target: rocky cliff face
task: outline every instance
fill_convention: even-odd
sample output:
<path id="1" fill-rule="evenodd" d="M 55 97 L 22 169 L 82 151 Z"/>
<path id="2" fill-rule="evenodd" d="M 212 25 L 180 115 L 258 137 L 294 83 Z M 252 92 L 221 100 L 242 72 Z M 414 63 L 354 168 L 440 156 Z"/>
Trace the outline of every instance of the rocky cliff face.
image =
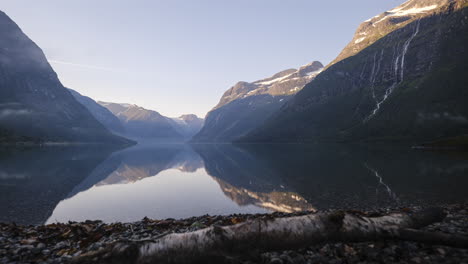
<path id="1" fill-rule="evenodd" d="M 381 38 L 398 29 L 402 28 L 419 19 L 422 17 L 444 12 L 449 7 L 452 0 L 410 0 L 395 8 L 373 17 L 363 22 L 358 28 L 352 40 L 342 51 L 339 55 L 330 65 L 354 55 L 371 45 Z"/>
<path id="2" fill-rule="evenodd" d="M 260 124 L 276 111 L 288 100 L 299 91 L 309 82 L 322 70 L 323 66 L 320 62 L 314 62 L 297 69 L 289 69 L 276 74 L 271 77 L 250 83 L 248 82 L 239 82 L 224 93 L 217 106 L 207 114 L 203 128 L 193 139 L 193 141 L 200 142 L 209 142 L 213 141 L 224 142 L 228 142 L 241 137 Z"/>
<path id="3" fill-rule="evenodd" d="M 48 63 L 41 49 L 22 32 L 20 28 L 4 13 L 0 11 L 0 130 L 7 131 L 13 139 L 29 138 L 39 141 L 129 143 L 124 139 L 113 135 L 96 120 L 85 107 L 78 103 L 66 88 L 60 82 L 56 74 Z"/>
<path id="4" fill-rule="evenodd" d="M 466 89 L 467 77 L 465 70 L 467 55 L 466 49 L 468 42 L 467 0 L 445 1 L 433 1 L 411 0 L 392 10 L 368 20 L 361 25 L 352 41 L 331 65 L 309 84 L 262 126 L 242 140 L 249 141 L 290 141 L 341 140 L 406 140 L 418 142 L 446 137 L 468 134 L 468 94 Z"/>

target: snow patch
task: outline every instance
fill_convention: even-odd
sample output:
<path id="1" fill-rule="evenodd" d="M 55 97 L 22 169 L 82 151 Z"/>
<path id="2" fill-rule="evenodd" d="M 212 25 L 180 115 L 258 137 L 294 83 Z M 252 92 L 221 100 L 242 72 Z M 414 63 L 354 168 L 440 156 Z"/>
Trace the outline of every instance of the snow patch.
<path id="1" fill-rule="evenodd" d="M 400 10 L 393 14 L 391 15 L 394 16 L 408 16 L 408 15 L 424 13 L 428 11 L 432 10 L 438 7 L 438 5 L 432 5 L 430 6 L 418 8 L 413 8 L 405 10 Z"/>
<path id="2" fill-rule="evenodd" d="M 297 86 L 292 89 L 290 89 L 290 92 L 294 92 L 300 90 L 301 88 Z"/>
<path id="3" fill-rule="evenodd" d="M 321 69 L 314 71 L 306 73 L 307 76 L 315 76 L 322 72 L 323 70 L 323 68 L 322 67 Z"/>
<path id="4" fill-rule="evenodd" d="M 357 44 L 363 41 L 366 37 L 360 37 L 362 38 L 358 38 L 354 43 Z"/>
<path id="5" fill-rule="evenodd" d="M 422 14 L 435 9 L 439 6 L 438 5 L 434 5 L 423 7 L 417 8 L 417 7 L 404 10 L 405 5 L 398 8 L 393 9 L 385 13 L 384 17 L 372 24 L 374 24 L 374 25 L 379 23 L 390 17 L 398 17 Z"/>
<path id="6" fill-rule="evenodd" d="M 293 74 L 290 74 L 288 75 L 274 79 L 272 80 L 260 82 L 256 82 L 256 84 L 263 85 L 270 85 L 281 81 L 291 76 Z"/>

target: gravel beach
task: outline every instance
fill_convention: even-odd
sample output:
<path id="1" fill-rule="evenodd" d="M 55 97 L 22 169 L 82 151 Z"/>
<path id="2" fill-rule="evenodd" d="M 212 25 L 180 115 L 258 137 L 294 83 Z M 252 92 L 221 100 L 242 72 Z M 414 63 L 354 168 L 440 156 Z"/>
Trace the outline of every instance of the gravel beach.
<path id="1" fill-rule="evenodd" d="M 117 223 L 107 224 L 100 221 L 71 222 L 64 224 L 54 224 L 39 226 L 21 226 L 13 224 L 0 224 L 0 263 L 68 263 L 75 257 L 85 253 L 101 249 L 117 241 L 122 241 L 154 239 L 175 232 L 180 233 L 193 231 L 213 225 L 231 225 L 258 218 L 268 219 L 278 217 L 284 217 L 307 214 L 311 212 L 292 213 L 279 213 L 250 215 L 206 216 L 195 217 L 178 220 L 174 219 L 154 220 L 145 218 L 140 221 L 132 223 Z M 468 249 L 453 248 L 445 246 L 432 245 L 403 241 L 375 241 L 362 243 L 324 243 L 296 250 L 272 252 L 259 252 L 254 250 L 241 256 L 228 256 L 207 260 L 214 263 L 273 263 L 277 264 L 296 263 L 444 263 L 468 263 Z M 443 205 L 447 213 L 447 217 L 441 222 L 427 226 L 422 230 L 468 236 L 468 204 Z M 391 208 L 374 211 L 365 211 L 361 213 L 370 216 L 405 210 L 417 210 L 421 207 L 410 208 Z"/>

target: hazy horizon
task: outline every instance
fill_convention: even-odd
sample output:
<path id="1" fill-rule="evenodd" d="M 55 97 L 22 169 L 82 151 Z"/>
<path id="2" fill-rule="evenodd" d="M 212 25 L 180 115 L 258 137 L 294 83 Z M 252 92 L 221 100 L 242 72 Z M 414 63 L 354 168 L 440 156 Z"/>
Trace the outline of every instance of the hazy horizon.
<path id="1" fill-rule="evenodd" d="M 23 0 L 2 0 L 1 10 L 13 19 L 29 37 L 41 47 L 64 85 L 98 101 L 136 104 L 171 117 L 192 113 L 202 117 L 217 103 L 224 92 L 238 81 L 253 81 L 267 77 L 285 69 L 298 67 L 316 60 L 320 61 L 325 65 L 335 58 L 341 50 L 351 39 L 358 25 L 365 20 L 405 2 L 401 0 L 378 2 L 370 0 L 327 2 L 296 1 L 292 4 L 281 1 L 253 1 L 219 2 L 210 0 L 186 3 L 179 1 L 141 1 L 137 4 L 129 1 L 96 1 L 85 0 L 73 3 L 56 0 L 31 2 Z"/>

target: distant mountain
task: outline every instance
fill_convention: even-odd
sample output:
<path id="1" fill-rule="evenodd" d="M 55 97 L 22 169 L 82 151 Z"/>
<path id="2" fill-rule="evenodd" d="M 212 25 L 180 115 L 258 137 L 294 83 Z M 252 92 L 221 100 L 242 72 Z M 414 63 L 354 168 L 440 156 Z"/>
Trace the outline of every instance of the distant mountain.
<path id="1" fill-rule="evenodd" d="M 348 44 L 335 61 L 267 121 L 241 140 L 252 142 L 333 140 L 331 141 L 368 140 L 401 140 L 417 143 L 468 134 L 468 94 L 466 88 L 468 81 L 466 69 L 468 38 L 468 5 L 466 0 L 411 0 L 398 7 L 370 19 L 361 24 L 352 41 Z"/>
<path id="2" fill-rule="evenodd" d="M 21 31 L 19 27 L 4 13 L 0 11 L 0 130 L 0 134 L 9 135 L 2 140 L 11 142 L 27 140 L 41 142 L 47 141 L 60 142 L 86 142 L 127 144 L 129 141 L 112 134 L 93 117 L 85 107 L 80 104 L 60 82 L 56 74 L 51 67 L 41 49 Z"/>
<path id="3" fill-rule="evenodd" d="M 308 83 L 322 70 L 323 66 L 320 62 L 315 61 L 298 69 L 290 69 L 277 73 L 271 77 L 250 83 L 248 82 L 239 82 L 227 91 L 225 92 L 217 106 L 207 114 L 203 128 L 198 134 L 194 136 L 193 141 L 198 142 L 228 142 L 236 139 L 244 135 L 262 123 Z"/>
<path id="4" fill-rule="evenodd" d="M 157 112 L 153 110 L 149 110 L 139 106 L 130 104 L 123 104 L 104 102 L 97 102 L 102 106 L 106 108 L 119 118 L 125 129 L 125 135 L 136 138 L 157 138 L 161 139 L 168 138 L 184 138 L 174 127 L 171 120 Z"/>
<path id="5" fill-rule="evenodd" d="M 204 119 L 200 118 L 197 116 L 193 114 L 188 114 L 184 115 L 179 116 L 181 117 L 175 118 L 169 118 L 171 121 L 174 128 L 182 135 L 186 138 L 189 139 L 191 138 L 200 131 L 203 126 L 204 122 Z"/>
<path id="6" fill-rule="evenodd" d="M 124 128 L 119 118 L 118 118 L 110 111 L 106 108 L 102 106 L 92 99 L 86 96 L 82 95 L 76 91 L 69 89 L 69 90 L 76 100 L 88 109 L 91 114 L 102 124 L 109 130 L 115 132 L 120 133 L 124 133 Z"/>

